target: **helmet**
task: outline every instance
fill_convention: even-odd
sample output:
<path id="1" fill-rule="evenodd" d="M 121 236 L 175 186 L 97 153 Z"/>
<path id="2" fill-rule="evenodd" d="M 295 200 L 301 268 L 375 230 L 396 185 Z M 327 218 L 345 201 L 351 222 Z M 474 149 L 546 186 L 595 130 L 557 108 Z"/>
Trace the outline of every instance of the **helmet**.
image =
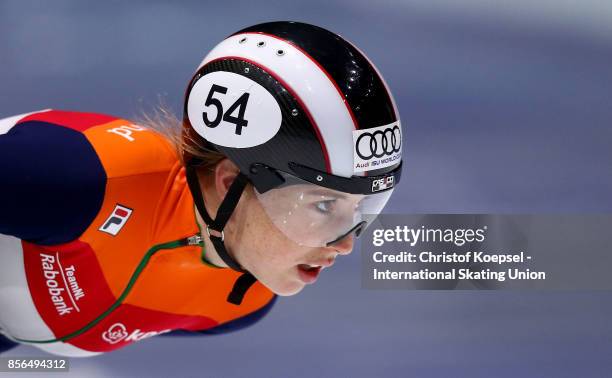
<path id="1" fill-rule="evenodd" d="M 249 27 L 232 34 L 216 46 L 202 61 L 185 92 L 183 141 L 191 146 L 220 152 L 238 166 L 240 173 L 230 188 L 214 220 L 206 213 L 195 171 L 201 160 L 186 149 L 183 158 L 192 195 L 217 251 L 227 264 L 238 271 L 242 268 L 225 252 L 222 232 L 247 182 L 252 182 L 258 198 L 272 221 L 287 237 L 300 244 L 314 247 L 331 245 L 351 233 L 359 234 L 382 209 L 399 181 L 401 170 L 401 124 L 395 103 L 386 83 L 372 62 L 355 46 L 340 36 L 317 26 L 296 22 L 270 22 Z"/>

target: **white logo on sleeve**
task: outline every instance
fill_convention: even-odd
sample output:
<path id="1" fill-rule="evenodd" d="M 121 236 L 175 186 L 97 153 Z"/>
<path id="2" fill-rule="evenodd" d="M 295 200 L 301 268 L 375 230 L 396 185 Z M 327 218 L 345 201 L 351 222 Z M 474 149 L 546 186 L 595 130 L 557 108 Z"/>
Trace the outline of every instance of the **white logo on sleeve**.
<path id="1" fill-rule="evenodd" d="M 109 329 L 102 334 L 102 339 L 110 344 L 115 344 L 121 341 L 130 342 L 134 342 L 165 333 L 172 331 L 169 329 L 158 331 L 153 331 L 145 332 L 139 329 L 136 329 L 130 333 L 128 333 L 126 326 L 121 323 L 115 323 L 109 327 Z"/>
<path id="2" fill-rule="evenodd" d="M 116 236 L 126 223 L 131 215 L 133 210 L 131 209 L 117 204 L 114 209 L 110 216 L 107 218 L 99 229 L 100 231 Z"/>
<path id="3" fill-rule="evenodd" d="M 115 344 L 121 341 L 127 337 L 127 332 L 126 328 L 123 324 L 119 323 L 115 323 L 106 331 L 102 334 L 102 338 L 107 342 L 111 344 Z"/>
<path id="4" fill-rule="evenodd" d="M 147 128 L 141 126 L 135 125 L 131 124 L 133 125 L 124 125 L 120 126 L 107 130 L 107 132 L 115 134 L 125 138 L 126 139 L 131 142 L 135 140 L 133 136 L 132 138 L 132 134 L 135 130 L 137 132 L 147 130 Z"/>
<path id="5" fill-rule="evenodd" d="M 217 71 L 208 74 L 199 79 L 192 88 L 188 101 L 187 108 L 189 121 L 198 134 L 211 142 L 225 147 L 244 148 L 253 147 L 264 143 L 273 138 L 280 129 L 282 121 L 282 113 L 279 105 L 271 94 L 262 86 L 249 78 L 231 72 Z"/>

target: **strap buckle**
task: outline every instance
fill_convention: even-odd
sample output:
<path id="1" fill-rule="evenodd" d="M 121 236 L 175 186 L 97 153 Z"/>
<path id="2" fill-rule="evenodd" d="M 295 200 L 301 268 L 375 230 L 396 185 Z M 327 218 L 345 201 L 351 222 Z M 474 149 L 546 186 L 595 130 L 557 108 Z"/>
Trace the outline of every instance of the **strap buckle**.
<path id="1" fill-rule="evenodd" d="M 212 235 L 213 236 L 219 238 L 220 236 L 222 243 L 224 240 L 224 232 L 223 230 L 219 231 L 215 230 L 211 230 L 213 231 L 221 235 Z M 211 232 L 210 225 L 207 225 L 206 228 L 207 236 L 208 234 L 209 238 L 211 237 Z"/>

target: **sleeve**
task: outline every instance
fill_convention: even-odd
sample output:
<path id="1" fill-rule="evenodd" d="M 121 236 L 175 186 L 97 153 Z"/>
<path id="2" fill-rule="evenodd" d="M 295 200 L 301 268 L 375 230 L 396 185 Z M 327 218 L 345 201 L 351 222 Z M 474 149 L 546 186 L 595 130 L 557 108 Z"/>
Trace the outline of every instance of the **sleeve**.
<path id="1" fill-rule="evenodd" d="M 63 243 L 73 240 L 83 233 L 97 214 L 103 202 L 106 180 L 105 171 L 94 149 L 82 132 L 90 124 L 99 123 L 108 119 L 88 113 L 80 113 L 53 111 L 47 111 L 27 116 L 17 121 L 0 120 L 0 233 L 14 236 L 27 241 L 43 245 L 51 245 Z"/>
<path id="2" fill-rule="evenodd" d="M 207 330 L 199 331 L 190 331 L 180 330 L 160 335 L 162 336 L 193 336 L 216 335 L 238 331 L 251 326 L 260 321 L 271 310 L 277 299 L 277 295 L 275 295 L 270 302 L 258 310 L 254 312 L 229 322 Z"/>

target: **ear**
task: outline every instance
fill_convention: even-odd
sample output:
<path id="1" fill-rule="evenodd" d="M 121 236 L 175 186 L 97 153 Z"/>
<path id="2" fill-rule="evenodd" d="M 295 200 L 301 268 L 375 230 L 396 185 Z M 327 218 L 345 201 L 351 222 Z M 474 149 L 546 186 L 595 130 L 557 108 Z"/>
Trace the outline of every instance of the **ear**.
<path id="1" fill-rule="evenodd" d="M 229 159 L 225 158 L 218 163 L 215 167 L 215 189 L 217 194 L 221 200 L 224 198 L 231 185 L 236 177 L 239 173 L 239 168 L 232 162 Z"/>

